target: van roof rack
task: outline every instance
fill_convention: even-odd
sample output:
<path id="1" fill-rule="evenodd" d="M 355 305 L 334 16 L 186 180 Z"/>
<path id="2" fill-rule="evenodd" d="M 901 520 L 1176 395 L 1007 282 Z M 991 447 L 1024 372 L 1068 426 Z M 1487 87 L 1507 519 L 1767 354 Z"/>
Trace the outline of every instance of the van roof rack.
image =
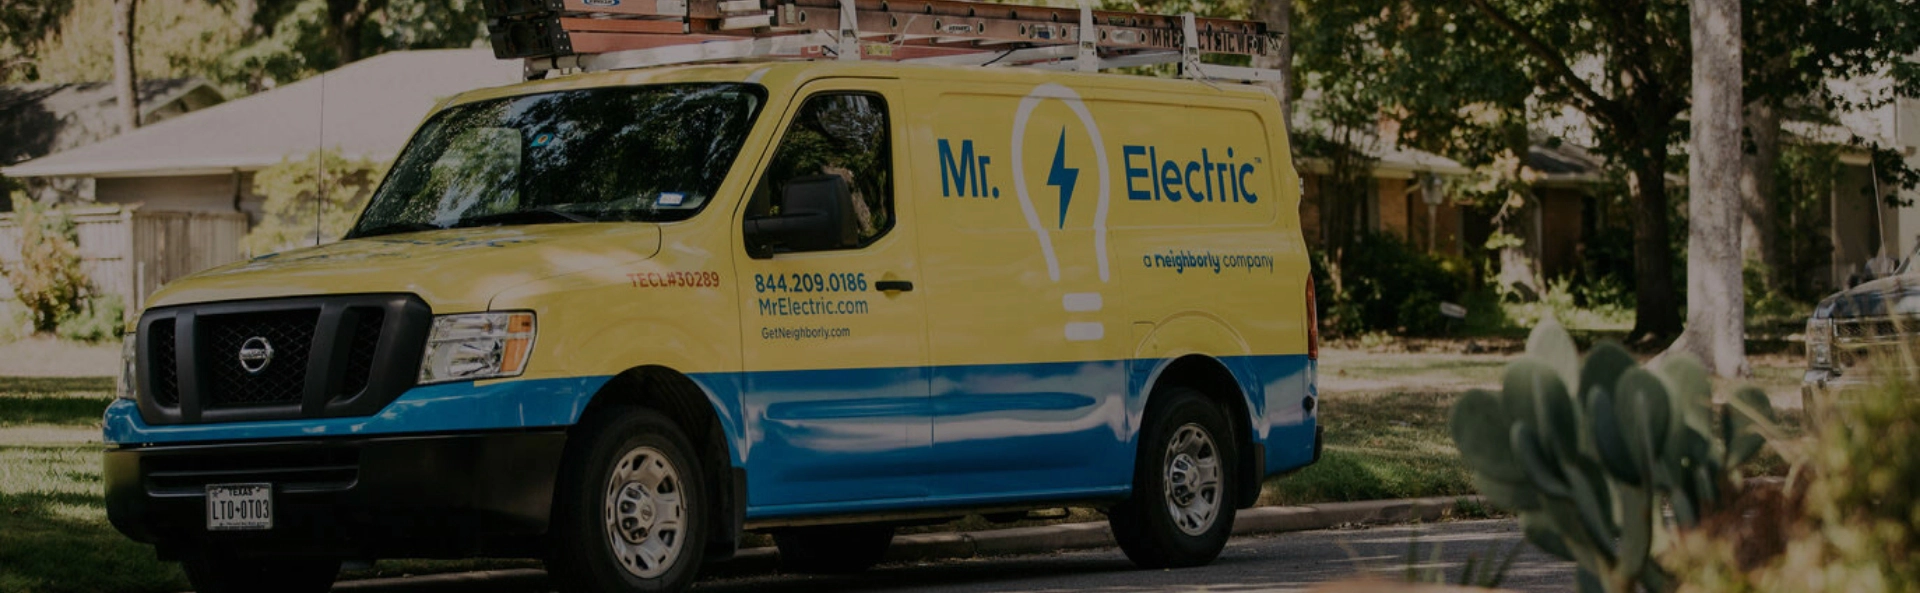
<path id="1" fill-rule="evenodd" d="M 499 59 L 524 59 L 528 80 L 545 77 L 549 72 L 617 70 L 672 65 L 807 59 L 870 60 L 984 66 L 1016 66 L 1085 71 L 1173 63 L 1189 78 L 1254 82 L 1279 80 L 1279 71 L 1201 63 L 1201 54 L 1272 56 L 1278 53 L 1280 36 L 1256 21 L 1097 10 L 955 0 L 485 0 L 491 44 Z"/>

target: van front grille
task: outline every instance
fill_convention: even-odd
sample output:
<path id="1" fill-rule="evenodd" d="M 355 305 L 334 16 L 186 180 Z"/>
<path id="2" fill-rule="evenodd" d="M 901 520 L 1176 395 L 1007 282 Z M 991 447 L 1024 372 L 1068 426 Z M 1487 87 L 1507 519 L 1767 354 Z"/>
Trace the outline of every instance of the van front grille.
<path id="1" fill-rule="evenodd" d="M 325 446 L 301 450 L 284 450 L 253 452 L 236 452 L 232 450 L 217 450 L 181 455 L 158 455 L 150 457 L 142 468 L 146 488 L 150 494 L 161 496 L 202 495 L 208 485 L 261 482 L 272 483 L 281 491 L 302 491 L 337 490 L 349 488 L 357 481 L 359 466 L 359 451 L 353 448 Z"/>
<path id="2" fill-rule="evenodd" d="M 167 424 L 372 415 L 415 384 L 432 314 L 424 302 L 410 295 L 353 295 L 189 305 L 150 310 L 142 318 L 138 347 L 146 353 L 139 371 L 144 387 L 140 403 L 143 417 L 152 424 Z M 325 376 L 310 376 L 310 371 L 323 372 Z"/>
<path id="3" fill-rule="evenodd" d="M 148 342 L 148 351 L 154 373 L 151 382 L 154 400 L 162 406 L 175 407 L 179 405 L 179 385 L 175 352 L 175 324 L 173 319 L 162 319 L 153 323 L 144 339 Z"/>
<path id="4" fill-rule="evenodd" d="M 213 316 L 200 320 L 206 334 L 201 359 L 211 375 L 207 402 L 210 408 L 253 405 L 297 403 L 303 399 L 312 345 L 319 314 L 318 309 L 306 309 Z M 244 361 L 240 352 L 252 348 L 257 353 L 263 344 L 268 355 L 264 360 Z"/>

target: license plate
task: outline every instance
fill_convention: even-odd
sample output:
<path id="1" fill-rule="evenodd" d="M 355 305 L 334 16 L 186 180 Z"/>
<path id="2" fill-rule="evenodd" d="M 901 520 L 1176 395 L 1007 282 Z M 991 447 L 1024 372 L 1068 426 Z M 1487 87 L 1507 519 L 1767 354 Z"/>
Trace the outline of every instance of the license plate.
<path id="1" fill-rule="evenodd" d="M 221 484 L 207 486 L 207 530 L 214 531 L 255 530 L 270 530 L 273 525 L 272 485 L 267 483 Z"/>

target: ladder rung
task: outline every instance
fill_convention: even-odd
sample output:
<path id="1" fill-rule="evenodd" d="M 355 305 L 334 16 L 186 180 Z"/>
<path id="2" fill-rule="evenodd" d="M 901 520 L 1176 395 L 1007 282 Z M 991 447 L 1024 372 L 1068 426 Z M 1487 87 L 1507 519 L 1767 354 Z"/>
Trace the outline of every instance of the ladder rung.
<path id="1" fill-rule="evenodd" d="M 564 17 L 559 19 L 560 27 L 573 34 L 590 32 L 611 33 L 676 34 L 687 32 L 688 22 L 681 20 L 634 19 L 593 19 Z"/>

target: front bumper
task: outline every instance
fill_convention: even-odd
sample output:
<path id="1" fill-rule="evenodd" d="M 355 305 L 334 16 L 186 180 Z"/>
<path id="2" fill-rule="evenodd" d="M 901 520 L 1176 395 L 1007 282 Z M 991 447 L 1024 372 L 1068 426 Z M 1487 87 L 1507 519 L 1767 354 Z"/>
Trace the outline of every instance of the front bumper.
<path id="1" fill-rule="evenodd" d="M 537 551 L 537 538 L 546 532 L 555 477 L 564 450 L 566 432 L 557 430 L 513 431 L 116 448 L 104 453 L 107 511 L 113 526 L 134 540 L 156 544 L 162 558 L 176 558 L 195 546 L 216 545 L 242 554 L 335 556 L 343 558 L 521 556 Z M 267 531 L 209 532 L 206 528 L 205 491 L 208 484 L 272 482 L 275 526 Z"/>
<path id="2" fill-rule="evenodd" d="M 1871 376 L 1865 372 L 1843 373 L 1829 369 L 1809 369 L 1804 373 L 1802 387 L 1803 396 L 1809 396 L 1840 392 L 1871 385 Z"/>

